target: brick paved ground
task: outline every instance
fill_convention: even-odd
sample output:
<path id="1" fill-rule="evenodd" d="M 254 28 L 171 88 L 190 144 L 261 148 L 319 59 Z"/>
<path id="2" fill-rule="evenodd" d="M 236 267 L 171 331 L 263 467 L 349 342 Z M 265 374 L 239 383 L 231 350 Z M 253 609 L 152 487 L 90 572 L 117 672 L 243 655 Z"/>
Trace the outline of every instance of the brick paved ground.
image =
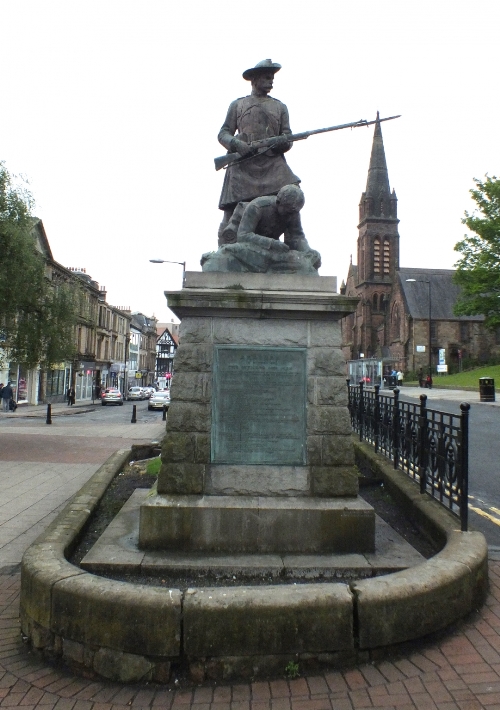
<path id="1" fill-rule="evenodd" d="M 64 710 L 126 710 L 130 708 L 167 708 L 171 710 L 277 710 L 355 710 L 363 708 L 376 708 L 380 710 L 453 710 L 500 709 L 500 555 L 490 561 L 490 594 L 483 609 L 450 631 L 438 635 L 432 640 L 420 641 L 392 660 L 384 660 L 341 671 L 334 670 L 318 675 L 309 675 L 292 680 L 281 679 L 244 683 L 188 687 L 141 685 L 125 685 L 83 679 L 56 667 L 52 667 L 32 653 L 23 643 L 20 637 L 18 615 L 19 593 L 19 570 L 0 570 L 0 706 Z"/>
<path id="2" fill-rule="evenodd" d="M 132 435 L 136 441 L 157 436 L 162 424 L 141 427 L 115 426 L 104 431 L 81 424 L 60 423 L 52 429 L 43 427 L 39 420 L 15 430 L 12 426 L 0 432 L 0 448 L 12 450 L 15 441 L 20 452 L 14 460 L 0 463 L 0 706 L 65 710 L 125 710 L 129 708 L 167 708 L 171 710 L 291 710 L 354 710 L 365 708 L 384 710 L 475 710 L 479 708 L 500 709 L 500 553 L 490 551 L 490 594 L 484 607 L 454 628 L 427 640 L 408 645 L 392 658 L 340 671 L 336 670 L 289 680 L 284 678 L 260 682 L 188 687 L 141 685 L 130 686 L 80 678 L 58 667 L 53 667 L 34 654 L 22 643 L 18 618 L 20 577 L 19 570 L 20 555 L 66 501 L 94 471 L 100 460 L 108 458 L 107 442 L 114 449 L 128 446 Z M 25 467 L 34 456 L 25 452 L 40 451 L 44 451 L 43 462 Z M 91 438 L 94 444 L 91 452 L 85 438 Z M 69 465 L 67 458 L 72 449 L 75 457 Z M 97 437 L 104 437 L 107 443 L 96 444 Z"/>

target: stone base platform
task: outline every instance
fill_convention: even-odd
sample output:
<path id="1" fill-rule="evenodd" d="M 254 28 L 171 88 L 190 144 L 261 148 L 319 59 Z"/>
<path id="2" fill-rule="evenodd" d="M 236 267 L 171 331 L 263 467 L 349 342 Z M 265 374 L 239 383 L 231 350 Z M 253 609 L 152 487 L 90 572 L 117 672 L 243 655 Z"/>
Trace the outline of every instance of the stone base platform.
<path id="1" fill-rule="evenodd" d="M 423 562 L 424 558 L 388 525 L 375 515 L 375 552 L 336 554 L 203 554 L 172 551 L 145 551 L 138 548 L 139 512 L 141 505 L 148 497 L 149 491 L 139 489 L 135 491 L 128 501 L 81 563 L 83 569 L 96 574 L 119 574 L 191 576 L 199 576 L 200 584 L 206 576 L 229 578 L 235 576 L 241 580 L 297 579 L 308 580 L 331 579 L 362 579 L 406 569 Z"/>
<path id="2" fill-rule="evenodd" d="M 328 499 L 309 497 L 228 496 L 160 495 L 154 490 L 141 505 L 139 545 L 143 549 L 172 550 L 190 552 L 266 553 L 354 553 L 373 552 L 375 548 L 375 515 L 372 507 L 360 498 L 344 498 Z"/>

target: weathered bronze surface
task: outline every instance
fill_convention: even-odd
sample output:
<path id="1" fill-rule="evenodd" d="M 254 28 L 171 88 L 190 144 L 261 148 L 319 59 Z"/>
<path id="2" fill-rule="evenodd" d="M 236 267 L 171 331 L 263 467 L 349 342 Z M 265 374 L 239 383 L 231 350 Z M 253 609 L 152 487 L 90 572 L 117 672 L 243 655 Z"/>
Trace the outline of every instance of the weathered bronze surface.
<path id="1" fill-rule="evenodd" d="M 316 274 L 321 264 L 320 254 L 310 248 L 301 226 L 300 211 L 304 203 L 304 195 L 297 185 L 289 185 L 282 188 L 276 196 L 265 196 L 257 198 L 249 203 L 241 202 L 236 207 L 228 224 L 220 234 L 219 239 L 221 246 L 217 252 L 204 254 L 201 261 L 203 271 L 220 271 L 266 273 L 266 272 Z M 284 243 L 279 239 L 284 233 Z"/>
<path id="2" fill-rule="evenodd" d="M 304 465 L 306 461 L 306 422 L 305 418 L 306 386 L 306 350 L 301 348 L 289 348 L 218 346 L 215 351 L 214 390 L 212 417 L 212 463 L 295 465 Z"/>
<path id="3" fill-rule="evenodd" d="M 236 204 L 241 201 L 248 201 L 263 195 L 276 194 L 285 184 L 300 183 L 300 179 L 289 169 L 283 154 L 292 148 L 286 137 L 291 134 L 287 107 L 280 101 L 268 96 L 273 87 L 273 79 L 279 65 L 274 64 L 269 60 L 265 60 L 244 75 L 252 84 L 252 95 L 232 101 L 218 136 L 219 142 L 231 153 L 236 152 L 243 157 L 252 153 L 249 144 L 254 141 L 272 137 L 276 138 L 273 147 L 257 157 L 234 166 L 226 172 L 219 205 L 225 212 L 223 224 L 227 222 Z"/>
<path id="4" fill-rule="evenodd" d="M 229 155 L 239 158 L 226 169 L 219 207 L 225 213 L 218 232 L 219 251 L 204 254 L 201 259 L 202 271 L 268 273 L 291 273 L 310 274 L 317 273 L 321 260 L 319 253 L 309 248 L 301 227 L 299 214 L 304 198 L 298 187 L 300 180 L 288 167 L 284 155 L 293 146 L 288 137 L 292 136 L 286 105 L 268 95 L 272 88 L 274 75 L 282 66 L 267 59 L 244 72 L 243 77 L 252 83 L 252 95 L 234 101 L 230 106 L 224 123 L 218 135 L 219 142 L 227 149 Z M 289 209 L 285 209 L 285 201 L 282 192 L 291 188 L 299 190 L 301 197 L 300 206 L 294 196 L 290 197 Z M 256 141 L 273 141 L 256 151 L 253 146 Z M 272 201 L 265 204 L 255 203 L 261 197 Z M 285 233 L 285 242 L 280 242 L 279 237 Z"/>

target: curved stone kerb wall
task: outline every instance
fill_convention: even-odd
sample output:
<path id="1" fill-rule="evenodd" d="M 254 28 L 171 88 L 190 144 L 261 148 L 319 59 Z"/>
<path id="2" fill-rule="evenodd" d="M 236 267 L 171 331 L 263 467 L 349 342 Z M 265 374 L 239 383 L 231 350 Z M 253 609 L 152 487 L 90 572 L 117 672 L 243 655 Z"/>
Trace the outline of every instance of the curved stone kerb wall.
<path id="1" fill-rule="evenodd" d="M 456 621 L 483 602 L 487 585 L 487 546 L 481 533 L 462 533 L 454 529 L 456 521 L 433 501 L 414 495 L 414 483 L 409 498 L 420 516 L 427 515 L 432 533 L 448 540 L 439 554 L 416 568 L 380 577 L 347 584 L 319 584 L 201 588 L 182 591 L 117 582 L 90 574 L 70 564 L 65 556 L 115 474 L 124 467 L 129 451 L 116 453 L 87 483 L 37 541 L 25 553 L 22 564 L 21 609 L 22 630 L 35 648 L 52 657 L 61 657 L 72 666 L 117 681 L 154 680 L 167 683 L 172 663 L 187 663 L 198 680 L 207 676 L 220 678 L 281 672 L 289 660 L 329 662 L 366 660 L 366 651 L 419 637 Z M 403 490 L 409 482 L 400 474 Z"/>

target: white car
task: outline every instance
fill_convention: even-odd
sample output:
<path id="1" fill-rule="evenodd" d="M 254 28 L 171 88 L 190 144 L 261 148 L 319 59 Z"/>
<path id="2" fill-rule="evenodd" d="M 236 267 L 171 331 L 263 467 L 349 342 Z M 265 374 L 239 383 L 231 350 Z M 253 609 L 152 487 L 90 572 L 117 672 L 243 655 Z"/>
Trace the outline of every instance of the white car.
<path id="1" fill-rule="evenodd" d="M 154 394 L 156 393 L 156 389 L 154 387 L 150 386 L 145 386 L 147 387 L 143 387 L 144 392 L 146 397 L 149 398 Z"/>

